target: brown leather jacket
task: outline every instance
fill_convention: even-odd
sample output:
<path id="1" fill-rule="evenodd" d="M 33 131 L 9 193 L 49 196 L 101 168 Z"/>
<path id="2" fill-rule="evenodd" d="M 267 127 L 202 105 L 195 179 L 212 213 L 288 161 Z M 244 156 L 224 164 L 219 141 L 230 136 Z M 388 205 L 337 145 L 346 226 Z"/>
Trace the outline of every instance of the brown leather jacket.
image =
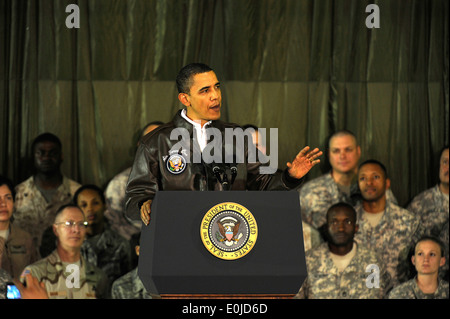
<path id="1" fill-rule="evenodd" d="M 159 127 L 150 133 L 143 137 L 137 151 L 127 185 L 126 194 L 126 213 L 129 218 L 136 220 L 140 219 L 140 207 L 143 202 L 154 198 L 157 191 L 182 190 L 205 191 L 224 191 L 224 186 L 213 171 L 216 166 L 227 174 L 230 183 L 232 178 L 231 167 L 237 167 L 237 174 L 230 190 L 289 190 L 298 188 L 302 184 L 302 179 L 295 179 L 289 176 L 286 169 L 283 173 L 279 171 L 272 175 L 266 174 L 260 174 L 259 169 L 262 164 L 257 161 L 251 164 L 248 160 L 248 145 L 245 141 L 244 150 L 244 163 L 214 163 L 207 164 L 201 157 L 201 161 L 195 160 L 194 153 L 200 154 L 199 146 L 193 139 L 193 126 L 184 119 L 179 111 L 175 116 L 172 121 Z M 173 151 L 172 147 L 181 140 L 171 140 L 170 136 L 175 128 L 181 128 L 188 132 L 190 143 L 183 150 Z M 226 128 L 235 128 L 239 125 L 227 123 L 218 120 L 211 122 L 210 127 L 216 128 L 224 133 Z M 226 142 L 222 133 L 221 147 L 224 160 L 225 158 Z M 236 143 L 233 143 L 233 154 L 237 154 L 236 149 Z M 225 177 L 221 174 L 222 183 Z"/>

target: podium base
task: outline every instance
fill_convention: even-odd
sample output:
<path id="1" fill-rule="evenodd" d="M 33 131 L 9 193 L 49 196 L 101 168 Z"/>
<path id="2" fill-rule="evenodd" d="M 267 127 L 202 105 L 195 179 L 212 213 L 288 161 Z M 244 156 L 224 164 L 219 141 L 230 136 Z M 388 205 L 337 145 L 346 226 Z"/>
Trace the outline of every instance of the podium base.
<path id="1" fill-rule="evenodd" d="M 161 299 L 291 299 L 296 295 L 294 294 L 236 294 L 161 294 Z"/>

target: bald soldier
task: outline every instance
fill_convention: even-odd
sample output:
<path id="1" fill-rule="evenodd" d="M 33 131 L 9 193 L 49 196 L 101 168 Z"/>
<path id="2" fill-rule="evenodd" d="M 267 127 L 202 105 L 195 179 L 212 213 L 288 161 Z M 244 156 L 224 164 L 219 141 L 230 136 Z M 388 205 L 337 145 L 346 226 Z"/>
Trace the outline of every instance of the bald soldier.
<path id="1" fill-rule="evenodd" d="M 328 142 L 328 156 L 331 167 L 331 171 L 304 184 L 300 190 L 300 200 L 302 219 L 316 229 L 320 229 L 326 222 L 326 212 L 331 205 L 340 202 L 344 202 L 355 205 L 361 198 L 357 182 L 358 163 L 361 156 L 361 149 L 357 142 L 356 136 L 351 132 L 347 130 L 339 130 L 331 135 Z M 390 190 L 387 190 L 387 197 L 390 202 L 397 203 L 396 199 Z"/>

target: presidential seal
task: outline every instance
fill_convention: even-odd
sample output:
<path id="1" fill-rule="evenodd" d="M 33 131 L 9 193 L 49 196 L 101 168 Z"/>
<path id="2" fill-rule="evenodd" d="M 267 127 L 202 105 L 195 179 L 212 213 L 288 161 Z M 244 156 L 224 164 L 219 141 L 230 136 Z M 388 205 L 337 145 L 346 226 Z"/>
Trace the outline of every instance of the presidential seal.
<path id="1" fill-rule="evenodd" d="M 178 174 L 182 173 L 185 170 L 186 166 L 186 161 L 184 157 L 182 155 L 178 154 L 173 154 L 167 159 L 166 164 L 168 171 L 174 174 Z"/>
<path id="2" fill-rule="evenodd" d="M 225 202 L 212 207 L 203 217 L 200 228 L 200 235 L 204 245 L 210 253 L 219 258 L 227 260 L 234 260 L 242 257 L 248 254 L 253 248 L 256 242 L 258 233 L 257 224 L 255 219 L 249 210 L 239 204 L 231 202 Z"/>

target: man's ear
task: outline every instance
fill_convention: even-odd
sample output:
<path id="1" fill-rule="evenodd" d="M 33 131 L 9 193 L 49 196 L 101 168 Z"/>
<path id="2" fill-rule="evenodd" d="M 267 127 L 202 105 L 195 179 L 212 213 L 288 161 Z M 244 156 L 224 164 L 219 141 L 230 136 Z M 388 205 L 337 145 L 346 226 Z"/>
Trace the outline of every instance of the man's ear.
<path id="1" fill-rule="evenodd" d="M 386 190 L 390 188 L 391 184 L 391 182 L 389 178 L 387 178 L 386 181 Z"/>
<path id="2" fill-rule="evenodd" d="M 52 226 L 53 232 L 54 233 L 57 238 L 58 236 L 57 227 L 54 223 Z"/>
<path id="3" fill-rule="evenodd" d="M 191 105 L 189 99 L 188 94 L 184 93 L 179 93 L 178 96 L 179 101 L 185 106 L 187 107 Z"/>

